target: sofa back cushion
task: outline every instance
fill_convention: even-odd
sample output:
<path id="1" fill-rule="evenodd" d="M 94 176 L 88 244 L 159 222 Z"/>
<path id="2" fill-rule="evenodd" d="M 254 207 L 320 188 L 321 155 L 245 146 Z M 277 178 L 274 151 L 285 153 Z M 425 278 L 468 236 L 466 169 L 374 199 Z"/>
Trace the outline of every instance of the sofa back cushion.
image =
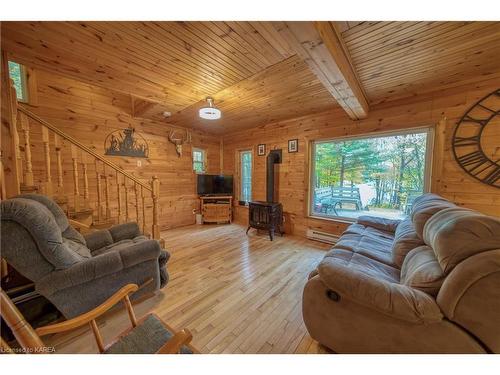
<path id="1" fill-rule="evenodd" d="M 443 270 L 447 275 L 457 264 L 469 257 L 479 253 L 491 250 L 500 249 L 500 219 L 485 215 L 475 211 L 458 207 L 443 210 L 437 213 L 429 219 L 424 228 L 424 242 L 433 249 L 437 259 Z"/>
<path id="2" fill-rule="evenodd" d="M 443 282 L 445 276 L 437 260 L 433 251 L 430 247 L 423 245 L 425 246 L 420 246 L 410 251 L 405 258 L 401 270 L 401 283 L 429 294 L 433 296 L 437 296 Z"/>
<path id="3" fill-rule="evenodd" d="M 424 194 L 416 199 L 412 205 L 411 218 L 415 230 L 420 239 L 423 239 L 423 235 L 424 227 L 428 220 L 436 213 L 444 209 L 452 207 L 456 207 L 456 205 L 449 201 L 437 195 L 433 194 Z"/>
<path id="4" fill-rule="evenodd" d="M 404 260 L 407 254 L 412 250 L 419 246 L 425 245 L 423 241 L 417 234 L 414 228 L 410 217 L 405 219 L 397 226 L 394 238 L 392 249 L 392 261 L 397 267 L 401 268 Z"/>

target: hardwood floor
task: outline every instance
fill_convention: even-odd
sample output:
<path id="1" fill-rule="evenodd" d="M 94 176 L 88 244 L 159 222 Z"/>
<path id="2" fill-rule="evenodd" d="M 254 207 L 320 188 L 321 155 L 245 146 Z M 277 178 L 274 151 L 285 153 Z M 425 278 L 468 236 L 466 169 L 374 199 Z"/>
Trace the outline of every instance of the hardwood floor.
<path id="1" fill-rule="evenodd" d="M 310 338 L 302 321 L 301 308 L 302 291 L 308 274 L 322 258 L 328 245 L 292 236 L 277 237 L 271 243 L 266 234 L 251 230 L 246 237 L 244 227 L 233 223 L 232 225 L 216 225 L 190 226 L 163 232 L 162 236 L 171 255 L 168 268 L 171 277 L 168 286 L 153 297 L 139 303 L 135 307 L 138 317 L 152 310 L 176 329 L 189 328 L 194 335 L 193 344 L 203 353 L 324 353 L 328 351 Z M 64 335 L 55 336 L 45 341 L 50 345 L 54 345 L 58 353 L 97 352 L 90 330 L 83 329 Z M 104 339 L 109 340 L 129 325 L 126 311 L 121 308 L 99 322 Z"/>

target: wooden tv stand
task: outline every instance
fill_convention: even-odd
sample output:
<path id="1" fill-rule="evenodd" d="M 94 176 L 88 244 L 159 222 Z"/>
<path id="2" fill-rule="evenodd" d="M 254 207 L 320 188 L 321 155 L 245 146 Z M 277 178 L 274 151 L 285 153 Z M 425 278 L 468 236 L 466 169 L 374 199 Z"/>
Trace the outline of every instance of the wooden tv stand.
<path id="1" fill-rule="evenodd" d="M 201 208 L 201 212 L 203 219 L 203 223 L 232 223 L 232 204 L 233 196 L 200 196 Z"/>

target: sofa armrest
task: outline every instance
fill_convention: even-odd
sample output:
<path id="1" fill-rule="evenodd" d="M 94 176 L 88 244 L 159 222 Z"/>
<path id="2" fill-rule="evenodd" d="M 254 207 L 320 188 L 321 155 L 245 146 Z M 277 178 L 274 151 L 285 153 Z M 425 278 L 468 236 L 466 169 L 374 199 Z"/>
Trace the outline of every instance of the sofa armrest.
<path id="1" fill-rule="evenodd" d="M 381 230 L 394 233 L 401 220 L 396 220 L 383 218 L 372 216 L 363 215 L 363 216 L 358 217 L 357 222 L 362 225 L 372 227 Z"/>
<path id="2" fill-rule="evenodd" d="M 108 276 L 141 263 L 152 260 L 157 260 L 160 254 L 161 249 L 158 241 L 154 240 L 142 241 L 125 246 L 115 251 L 110 251 L 77 263 L 70 267 L 65 269 L 52 272 L 36 283 L 37 290 L 43 295 L 51 295 L 58 291 L 68 288 L 87 283 L 100 278 Z"/>
<path id="3" fill-rule="evenodd" d="M 399 319 L 415 323 L 432 323 L 441 321 L 443 317 L 441 311 L 434 298 L 425 293 L 398 283 L 392 283 L 383 279 L 374 277 L 366 274 L 357 269 L 345 267 L 328 257 L 322 261 L 318 267 L 318 275 L 328 288 L 338 293 L 341 297 L 352 301 Z"/>
<path id="4" fill-rule="evenodd" d="M 111 235 L 107 229 L 101 229 L 103 230 L 98 230 L 85 235 L 84 238 L 86 242 L 87 246 L 92 252 L 96 250 L 100 249 L 113 243 L 113 239 Z"/>
<path id="5" fill-rule="evenodd" d="M 132 239 L 142 234 L 137 223 L 135 222 L 129 222 L 127 223 L 119 224 L 109 228 L 109 232 L 113 238 L 113 242 L 117 242 L 126 239 Z"/>

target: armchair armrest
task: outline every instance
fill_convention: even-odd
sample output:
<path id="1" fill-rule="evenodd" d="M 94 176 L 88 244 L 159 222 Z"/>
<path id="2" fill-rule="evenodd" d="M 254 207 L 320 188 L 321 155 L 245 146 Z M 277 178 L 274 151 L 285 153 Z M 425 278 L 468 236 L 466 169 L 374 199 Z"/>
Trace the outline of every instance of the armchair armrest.
<path id="1" fill-rule="evenodd" d="M 396 220 L 383 218 L 372 216 L 363 215 L 358 218 L 357 221 L 360 225 L 369 226 L 381 230 L 394 233 L 401 220 Z"/>
<path id="2" fill-rule="evenodd" d="M 336 292 L 342 297 L 358 303 L 364 306 L 399 319 L 415 323 L 431 323 L 441 321 L 443 316 L 439 307 L 434 299 L 429 295 L 425 293 L 398 283 L 393 283 L 380 278 L 373 277 L 357 269 L 346 267 L 341 264 L 337 263 L 331 258 L 327 257 L 318 265 L 318 271 L 320 279 L 331 289 Z"/>
<path id="3" fill-rule="evenodd" d="M 140 228 L 136 222 L 130 222 L 126 223 L 120 224 L 114 226 L 109 229 L 109 233 L 110 233 L 114 243 L 126 239 L 132 239 L 142 234 L 141 233 Z"/>

